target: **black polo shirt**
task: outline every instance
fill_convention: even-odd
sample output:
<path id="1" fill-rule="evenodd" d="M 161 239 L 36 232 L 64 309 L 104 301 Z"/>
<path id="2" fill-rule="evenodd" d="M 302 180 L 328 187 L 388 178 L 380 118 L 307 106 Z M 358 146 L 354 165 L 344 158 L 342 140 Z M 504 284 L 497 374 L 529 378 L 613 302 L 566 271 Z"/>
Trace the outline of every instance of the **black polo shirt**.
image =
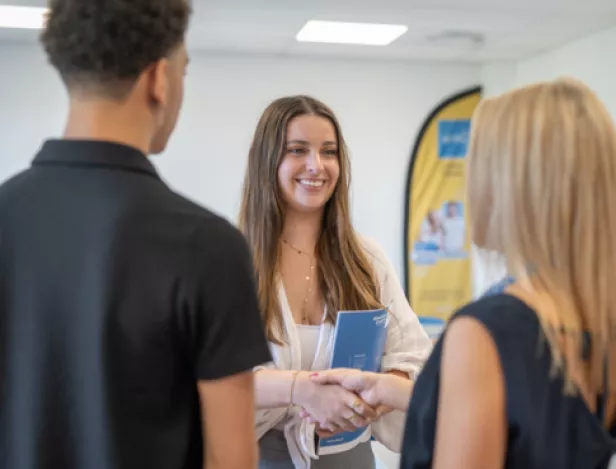
<path id="1" fill-rule="evenodd" d="M 48 141 L 28 169 L 0 187 L 0 469 L 201 469 L 203 452 L 197 380 L 213 380 L 242 372 L 270 360 L 255 293 L 253 269 L 245 239 L 230 223 L 172 192 L 161 180 L 144 153 L 115 143 L 83 141 Z"/>

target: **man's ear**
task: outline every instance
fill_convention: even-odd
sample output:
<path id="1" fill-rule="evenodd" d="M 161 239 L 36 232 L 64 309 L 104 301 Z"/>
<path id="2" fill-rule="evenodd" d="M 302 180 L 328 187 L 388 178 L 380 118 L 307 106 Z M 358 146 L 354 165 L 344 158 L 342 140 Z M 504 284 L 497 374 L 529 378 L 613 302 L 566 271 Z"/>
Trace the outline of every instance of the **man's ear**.
<path id="1" fill-rule="evenodd" d="M 164 107 L 167 103 L 169 86 L 168 71 L 169 63 L 168 59 L 164 58 L 152 63 L 147 70 L 147 77 L 149 97 L 152 102 L 152 104 L 158 107 Z"/>

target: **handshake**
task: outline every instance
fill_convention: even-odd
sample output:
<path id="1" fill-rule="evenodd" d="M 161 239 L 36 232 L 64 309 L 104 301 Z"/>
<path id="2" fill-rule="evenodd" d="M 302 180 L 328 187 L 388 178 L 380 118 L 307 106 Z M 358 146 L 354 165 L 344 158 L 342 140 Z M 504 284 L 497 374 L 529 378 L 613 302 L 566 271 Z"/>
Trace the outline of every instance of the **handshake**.
<path id="1" fill-rule="evenodd" d="M 310 375 L 300 374 L 297 383 L 295 404 L 301 407 L 300 416 L 317 425 L 317 434 L 322 438 L 327 438 L 340 433 L 363 428 L 395 409 L 406 411 L 412 388 L 412 381 L 393 374 L 364 372 L 351 369 L 332 369 Z"/>

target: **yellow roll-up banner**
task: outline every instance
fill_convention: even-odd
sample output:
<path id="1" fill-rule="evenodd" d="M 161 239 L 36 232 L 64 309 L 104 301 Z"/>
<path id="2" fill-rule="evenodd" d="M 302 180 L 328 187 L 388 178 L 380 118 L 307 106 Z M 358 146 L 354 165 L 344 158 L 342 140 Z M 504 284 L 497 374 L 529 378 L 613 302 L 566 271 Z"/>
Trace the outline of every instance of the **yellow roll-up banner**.
<path id="1" fill-rule="evenodd" d="M 405 235 L 405 257 L 406 291 L 411 305 L 430 334 L 436 337 L 454 311 L 472 299 L 472 271 L 470 250 L 471 246 L 465 202 L 466 184 L 466 160 L 472 115 L 481 98 L 481 88 L 477 87 L 457 94 L 438 105 L 425 122 L 418 136 L 410 162 L 407 181 Z"/>

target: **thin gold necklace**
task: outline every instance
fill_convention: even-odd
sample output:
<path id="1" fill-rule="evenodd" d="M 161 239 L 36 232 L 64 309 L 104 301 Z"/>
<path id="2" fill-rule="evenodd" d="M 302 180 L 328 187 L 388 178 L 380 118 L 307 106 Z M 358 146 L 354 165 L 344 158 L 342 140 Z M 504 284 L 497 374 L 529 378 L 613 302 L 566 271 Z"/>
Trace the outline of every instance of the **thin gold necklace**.
<path id="1" fill-rule="evenodd" d="M 286 239 L 282 239 L 282 242 L 301 255 L 307 256 L 310 260 L 310 264 L 309 275 L 306 276 L 307 288 L 302 307 L 301 316 L 302 323 L 310 325 L 310 323 L 307 312 L 307 308 L 310 294 L 312 290 L 311 283 L 314 271 L 314 256 L 296 247 L 290 243 Z"/>

